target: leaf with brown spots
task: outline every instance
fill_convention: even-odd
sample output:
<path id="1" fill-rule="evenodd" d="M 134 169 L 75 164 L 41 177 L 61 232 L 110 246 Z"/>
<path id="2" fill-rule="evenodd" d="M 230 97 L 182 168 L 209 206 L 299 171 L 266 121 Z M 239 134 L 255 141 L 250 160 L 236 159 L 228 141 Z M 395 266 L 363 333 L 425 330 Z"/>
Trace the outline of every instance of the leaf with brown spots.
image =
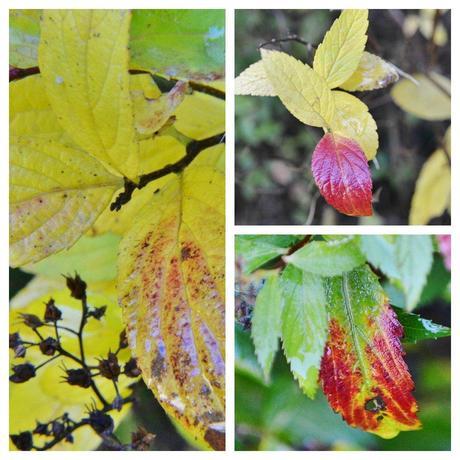
<path id="1" fill-rule="evenodd" d="M 216 169 L 196 162 L 179 175 L 175 176 L 140 211 L 133 226 L 126 234 L 121 244 L 119 262 L 119 298 L 128 332 L 128 339 L 133 353 L 137 358 L 144 380 L 168 414 L 197 441 L 208 448 L 223 450 L 225 442 L 224 416 L 225 412 L 225 376 L 224 359 L 225 355 L 224 296 L 224 175 Z"/>

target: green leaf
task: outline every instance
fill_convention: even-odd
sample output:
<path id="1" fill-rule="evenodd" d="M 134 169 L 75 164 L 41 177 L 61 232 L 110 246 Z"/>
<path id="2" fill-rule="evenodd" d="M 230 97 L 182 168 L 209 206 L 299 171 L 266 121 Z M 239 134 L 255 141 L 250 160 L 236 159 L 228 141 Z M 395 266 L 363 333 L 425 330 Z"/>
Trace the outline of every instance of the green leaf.
<path id="1" fill-rule="evenodd" d="M 277 272 L 268 277 L 264 285 L 258 293 L 252 316 L 252 329 L 251 334 L 255 347 L 255 351 L 259 362 L 264 372 L 265 379 L 268 380 L 273 361 L 278 348 L 278 340 L 281 334 L 281 317 L 283 305 L 283 299 L 280 287 Z"/>
<path id="2" fill-rule="evenodd" d="M 300 270 L 289 264 L 284 271 L 281 279 L 285 302 L 282 314 L 282 339 L 285 356 L 290 364 L 291 370 L 305 394 L 311 398 L 314 398 L 318 383 L 318 377 L 320 362 L 322 357 L 327 336 L 326 298 L 322 279 L 318 276 Z"/>
<path id="3" fill-rule="evenodd" d="M 417 343 L 417 341 L 427 339 L 436 339 L 442 337 L 447 337 L 451 335 L 451 328 L 434 323 L 431 320 L 423 318 L 419 315 L 406 312 L 403 308 L 393 307 L 398 317 L 398 320 L 403 327 L 404 331 L 404 335 L 402 341 L 406 343 Z"/>
<path id="4" fill-rule="evenodd" d="M 283 258 L 284 260 L 305 271 L 324 276 L 336 276 L 346 272 L 350 271 L 366 262 L 366 260 L 359 248 L 355 237 L 347 237 L 349 238 L 339 240 L 323 242 L 312 241 L 292 254 Z"/>
<path id="5" fill-rule="evenodd" d="M 225 10 L 191 10 L 134 10 L 133 14 L 130 34 L 131 38 L 130 45 L 131 63 L 134 67 L 147 70 L 167 76 L 195 80 L 215 80 L 223 77 L 225 66 L 224 52 L 225 42 Z"/>
<path id="6" fill-rule="evenodd" d="M 87 236 L 80 238 L 76 244 L 69 249 L 61 251 L 37 263 L 24 266 L 23 270 L 29 272 L 51 278 L 60 278 L 64 274 L 72 274 L 76 272 L 87 282 L 91 282 L 111 280 L 116 279 L 116 265 L 118 249 L 118 245 L 121 237 L 111 233 L 93 237 Z"/>
<path id="7" fill-rule="evenodd" d="M 387 276 L 390 278 L 399 278 L 399 272 L 395 262 L 395 246 L 387 240 L 384 236 L 378 235 L 362 235 L 360 238 L 360 247 L 367 259 L 372 265 L 382 271 Z"/>
<path id="8" fill-rule="evenodd" d="M 406 310 L 410 311 L 414 309 L 418 302 L 432 265 L 433 259 L 433 244 L 430 236 L 426 235 L 399 235 L 396 239 L 395 247 L 396 253 L 396 262 L 402 283 L 402 285 L 406 298 Z"/>
<path id="9" fill-rule="evenodd" d="M 249 273 L 253 271 L 279 256 L 287 253 L 289 247 L 299 241 L 302 237 L 291 235 L 240 235 L 236 237 L 236 250 L 237 256 L 242 256 L 246 264 L 244 272 Z"/>

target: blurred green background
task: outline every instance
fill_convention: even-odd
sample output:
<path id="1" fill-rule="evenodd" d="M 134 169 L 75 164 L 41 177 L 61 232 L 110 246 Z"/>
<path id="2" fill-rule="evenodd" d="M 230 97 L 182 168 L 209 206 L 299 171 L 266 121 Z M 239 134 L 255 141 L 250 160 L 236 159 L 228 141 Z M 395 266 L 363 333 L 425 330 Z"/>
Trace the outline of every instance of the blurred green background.
<path id="1" fill-rule="evenodd" d="M 236 279 L 235 384 L 235 418 L 236 422 L 235 445 L 236 450 L 410 450 L 451 450 L 451 337 L 435 340 L 426 340 L 413 344 L 404 344 L 406 360 L 415 383 L 414 395 L 419 405 L 419 416 L 423 426 L 420 431 L 402 432 L 395 438 L 387 440 L 348 426 L 339 415 L 332 412 L 320 388 L 315 399 L 311 400 L 302 393 L 292 375 L 282 351 L 278 352 L 269 382 L 265 382 L 261 369 L 256 359 L 250 333 L 252 308 L 258 291 L 261 287 L 265 272 L 259 270 L 251 275 L 243 275 L 239 266 Z M 450 273 L 445 268 L 441 257 L 437 253 L 419 304 L 414 312 L 439 324 L 450 326 Z M 401 306 L 402 294 L 388 282 L 383 284 L 392 304 Z"/>
<path id="2" fill-rule="evenodd" d="M 354 94 L 367 104 L 377 124 L 380 143 L 377 157 L 379 169 L 371 163 L 375 200 L 373 217 L 359 219 L 342 215 L 326 204 L 318 192 L 310 171 L 311 154 L 323 133 L 321 129 L 305 126 L 291 115 L 276 97 L 236 96 L 236 164 L 235 179 L 236 225 L 274 224 L 407 224 L 411 198 L 417 178 L 423 163 L 435 149 L 450 122 L 428 122 L 414 117 L 402 111 L 392 101 L 389 88 Z M 444 40 L 436 40 L 438 46 L 425 36 L 430 25 L 424 14 L 416 10 L 370 10 L 367 50 L 384 58 L 408 73 L 425 72 L 430 69 L 450 77 L 450 11 L 440 14 L 438 23 L 444 32 Z M 325 33 L 339 14 L 339 10 L 237 10 L 235 19 L 236 35 L 235 75 L 260 59 L 259 45 L 272 39 L 296 34 L 317 47 Z M 310 64 L 313 57 L 304 46 L 297 43 L 285 43 L 273 47 L 285 51 Z M 446 213 L 439 218 L 432 220 L 431 224 L 450 224 L 450 216 Z M 423 19 L 425 35 L 421 32 L 422 26 L 414 31 L 414 15 Z"/>

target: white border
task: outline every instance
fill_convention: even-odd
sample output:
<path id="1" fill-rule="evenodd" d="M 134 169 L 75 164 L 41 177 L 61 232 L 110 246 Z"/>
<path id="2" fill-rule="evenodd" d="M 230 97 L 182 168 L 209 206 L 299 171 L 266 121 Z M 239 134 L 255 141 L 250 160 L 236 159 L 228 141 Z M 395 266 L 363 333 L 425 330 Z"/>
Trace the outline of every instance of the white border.
<path id="1" fill-rule="evenodd" d="M 234 234 L 258 233 L 262 234 L 317 233 L 342 234 L 346 233 L 365 234 L 379 233 L 384 234 L 452 234 L 452 322 L 453 326 L 452 345 L 452 452 L 375 452 L 371 454 L 374 458 L 435 459 L 451 458 L 459 450 L 460 440 L 459 417 L 455 409 L 460 409 L 460 403 L 458 386 L 460 354 L 456 337 L 460 314 L 458 310 L 458 250 L 456 242 L 458 235 L 458 215 L 459 185 L 456 181 L 460 163 L 459 155 L 454 154 L 452 160 L 454 175 L 452 186 L 453 205 L 452 212 L 452 227 L 432 226 L 242 226 L 234 227 L 234 142 L 234 101 L 233 97 L 234 53 L 234 9 L 271 9 L 342 8 L 429 8 L 452 8 L 452 55 L 456 57 L 452 62 L 452 81 L 457 82 L 459 61 L 457 6 L 453 1 L 437 2 L 433 0 L 405 1 L 388 0 L 384 3 L 366 0 L 333 1 L 323 0 L 321 4 L 307 0 L 244 0 L 223 1 L 135 0 L 69 0 L 65 2 L 54 0 L 6 0 L 0 6 L 0 42 L 3 73 L 1 77 L 1 131 L 0 140 L 2 147 L 1 209 L 3 218 L 1 227 L 2 263 L 0 277 L 3 297 L 2 310 L 0 357 L 2 362 L 0 379 L 0 458 L 13 458 L 20 459 L 34 455 L 61 455 L 55 452 L 33 453 L 8 451 L 8 364 L 8 352 L 6 345 L 8 330 L 8 311 L 7 307 L 8 275 L 7 267 L 8 241 L 7 203 L 8 191 L 8 106 L 8 81 L 6 74 L 8 55 L 8 8 L 200 8 L 226 8 L 226 34 L 227 115 L 226 140 L 227 158 L 226 219 L 226 283 L 227 305 L 226 319 L 227 349 L 226 355 L 227 361 L 227 452 L 179 452 L 172 454 L 177 457 L 198 458 L 208 457 L 249 459 L 254 457 L 272 459 L 280 457 L 276 452 L 233 452 L 234 430 L 233 392 L 234 388 L 233 364 L 234 360 L 233 340 L 234 336 L 234 297 L 233 293 L 234 279 Z M 133 458 L 138 455 L 165 458 L 172 455 L 168 452 L 65 452 L 66 456 L 77 458 L 85 456 Z M 335 458 L 339 456 L 344 459 L 369 458 L 369 451 L 356 452 L 282 452 L 283 457 Z M 453 109 L 452 149 L 455 153 L 459 144 L 456 113 Z M 453 108 L 459 107 L 458 93 L 454 83 L 452 90 Z M 305 413 L 306 417 L 315 415 Z"/>

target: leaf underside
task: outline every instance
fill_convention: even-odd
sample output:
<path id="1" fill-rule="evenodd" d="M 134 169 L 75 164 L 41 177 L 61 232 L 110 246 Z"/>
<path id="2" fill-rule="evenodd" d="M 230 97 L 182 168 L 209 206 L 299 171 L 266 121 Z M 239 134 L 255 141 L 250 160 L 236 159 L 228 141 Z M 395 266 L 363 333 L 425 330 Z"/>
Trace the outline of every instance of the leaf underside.
<path id="1" fill-rule="evenodd" d="M 403 331 L 380 286 L 376 277 L 366 265 L 340 277 L 330 278 L 326 289 L 328 297 L 327 301 L 329 334 L 321 364 L 320 377 L 323 390 L 333 410 L 339 413 L 349 425 L 371 432 L 385 438 L 392 438 L 400 432 L 419 429 L 421 425 L 417 417 L 417 404 L 411 393 L 415 386 L 403 358 L 404 354 L 400 341 Z"/>

